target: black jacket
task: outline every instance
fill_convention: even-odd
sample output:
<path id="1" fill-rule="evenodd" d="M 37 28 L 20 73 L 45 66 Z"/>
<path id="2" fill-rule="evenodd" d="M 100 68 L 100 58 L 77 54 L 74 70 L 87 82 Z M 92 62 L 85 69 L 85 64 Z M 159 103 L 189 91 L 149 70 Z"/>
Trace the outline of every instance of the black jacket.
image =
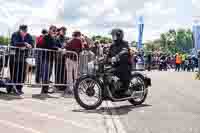
<path id="1" fill-rule="evenodd" d="M 114 42 L 111 46 L 109 50 L 108 57 L 108 59 L 112 59 L 110 58 L 114 57 L 118 60 L 120 60 L 113 66 L 115 70 L 115 75 L 119 77 L 120 79 L 124 81 L 128 81 L 130 80 L 131 72 L 131 66 L 129 60 L 129 47 L 128 42 L 124 41 L 119 41 L 121 42 Z"/>
<path id="2" fill-rule="evenodd" d="M 45 35 L 43 39 L 44 39 L 44 44 L 40 47 L 43 49 L 45 49 L 39 53 L 43 54 L 42 55 L 43 60 L 48 61 L 52 61 L 56 55 L 57 54 L 56 50 L 60 47 L 58 47 L 58 43 L 56 39 L 51 37 L 50 35 Z"/>
<path id="3" fill-rule="evenodd" d="M 108 57 L 109 58 L 116 57 L 119 61 L 120 62 L 116 63 L 116 66 L 125 65 L 129 64 L 130 63 L 129 60 L 129 47 L 128 42 L 124 41 L 120 41 L 122 42 L 116 42 L 112 44 L 109 50 Z"/>

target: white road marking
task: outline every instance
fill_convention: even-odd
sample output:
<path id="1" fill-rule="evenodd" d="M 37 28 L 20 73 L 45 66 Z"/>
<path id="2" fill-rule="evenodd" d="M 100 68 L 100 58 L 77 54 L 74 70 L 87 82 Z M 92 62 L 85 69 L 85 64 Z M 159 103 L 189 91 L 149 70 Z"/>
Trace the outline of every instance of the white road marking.
<path id="1" fill-rule="evenodd" d="M 112 120 L 112 117 L 108 114 L 107 113 L 109 112 L 105 111 L 107 112 L 103 114 L 105 123 L 106 128 L 105 126 L 106 129 L 106 133 L 116 133 L 115 126 Z M 105 103 L 107 102 L 103 102 L 102 104 L 104 108 L 108 108 L 107 104 Z"/>
<path id="2" fill-rule="evenodd" d="M 42 113 L 31 111 L 33 110 L 29 110 L 26 108 L 18 107 L 12 104 L 6 103 L 7 104 L 0 103 L 0 106 L 8 107 L 16 110 L 20 112 L 27 113 L 29 113 L 36 116 L 43 117 L 47 119 L 59 121 L 63 121 L 62 122 L 70 124 L 77 127 L 90 130 L 95 131 L 97 131 L 92 127 L 88 127 L 88 125 L 84 125 L 80 123 L 70 120 L 66 120 L 53 115 L 50 115 L 46 113 Z"/>
<path id="3" fill-rule="evenodd" d="M 123 124 L 122 124 L 118 115 L 116 115 L 118 113 L 114 110 L 110 111 L 111 114 L 107 115 L 105 115 L 106 117 L 106 124 L 108 128 L 108 129 L 107 133 L 126 133 L 125 128 L 124 130 Z M 105 101 L 107 102 L 103 102 L 103 106 L 109 109 L 110 108 L 114 107 L 112 103 L 109 101 Z M 113 114 L 115 114 L 115 115 L 114 117 Z"/>
<path id="4" fill-rule="evenodd" d="M 110 111 L 112 115 L 111 115 L 113 121 L 116 127 L 117 132 L 116 130 L 115 133 L 126 133 L 126 131 L 122 123 L 121 123 L 119 115 L 117 115 L 117 111 L 115 110 L 111 110 L 113 111 Z M 109 101 L 107 101 L 107 106 L 112 108 L 115 106 Z M 114 113 L 115 115 L 114 117 L 113 115 Z"/>
<path id="5" fill-rule="evenodd" d="M 9 126 L 14 128 L 21 129 L 25 131 L 27 131 L 33 133 L 41 133 L 41 132 L 34 129 L 22 126 L 23 125 L 16 124 L 6 120 L 0 120 L 1 125 Z"/>

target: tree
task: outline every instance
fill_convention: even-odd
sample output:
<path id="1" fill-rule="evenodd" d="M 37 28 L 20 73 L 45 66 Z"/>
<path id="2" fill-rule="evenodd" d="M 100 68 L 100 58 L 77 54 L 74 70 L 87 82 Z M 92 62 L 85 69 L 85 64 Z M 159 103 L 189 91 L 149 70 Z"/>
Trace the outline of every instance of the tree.
<path id="1" fill-rule="evenodd" d="M 8 45 L 10 40 L 8 37 L 0 36 L 0 45 Z"/>
<path id="2" fill-rule="evenodd" d="M 148 51 L 152 52 L 155 51 L 159 51 L 160 49 L 160 40 L 155 40 L 153 41 L 149 41 L 144 44 L 144 51 L 148 52 Z"/>
<path id="3" fill-rule="evenodd" d="M 105 44 L 112 43 L 112 39 L 108 37 L 97 35 L 99 36 L 93 36 L 92 39 L 94 41 L 100 41 L 100 43 Z"/>
<path id="4" fill-rule="evenodd" d="M 192 34 L 191 30 L 179 29 L 177 32 L 177 44 L 176 44 L 179 51 L 179 52 L 188 53 L 189 53 L 192 48 L 193 44 L 192 38 Z"/>
<path id="5" fill-rule="evenodd" d="M 178 53 L 176 52 L 183 53 L 189 53 L 192 48 L 193 44 L 192 38 L 192 34 L 191 30 L 187 29 L 189 30 L 183 29 L 178 29 L 177 31 L 173 29 L 170 29 L 168 32 L 164 33 L 163 32 L 160 36 L 160 47 L 161 47 L 160 49 L 164 52 L 170 53 L 173 54 Z"/>
<path id="6" fill-rule="evenodd" d="M 132 41 L 131 43 L 131 47 L 137 47 L 137 42 L 136 41 Z"/>
<path id="7" fill-rule="evenodd" d="M 167 48 L 167 39 L 166 34 L 162 33 L 160 37 L 161 46 L 163 49 Z"/>

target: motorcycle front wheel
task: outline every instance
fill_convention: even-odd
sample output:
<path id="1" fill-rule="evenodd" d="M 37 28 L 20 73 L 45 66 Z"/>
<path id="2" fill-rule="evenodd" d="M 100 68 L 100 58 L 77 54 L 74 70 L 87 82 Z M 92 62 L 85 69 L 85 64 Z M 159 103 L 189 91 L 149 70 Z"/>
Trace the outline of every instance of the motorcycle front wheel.
<path id="1" fill-rule="evenodd" d="M 102 95 L 102 88 L 99 82 L 93 78 L 88 76 L 88 77 L 81 78 L 78 80 L 77 81 L 74 88 L 74 93 L 75 99 L 80 106 L 87 110 L 92 110 L 97 108 L 101 105 L 103 100 Z"/>

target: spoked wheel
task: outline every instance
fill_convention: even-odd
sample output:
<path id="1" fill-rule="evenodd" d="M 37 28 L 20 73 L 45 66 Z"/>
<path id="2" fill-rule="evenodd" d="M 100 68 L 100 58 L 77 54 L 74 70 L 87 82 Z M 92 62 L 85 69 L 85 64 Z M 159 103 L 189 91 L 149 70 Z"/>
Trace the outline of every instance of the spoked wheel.
<path id="1" fill-rule="evenodd" d="M 145 88 L 145 84 L 143 79 L 141 77 L 137 76 L 136 76 L 132 78 L 131 83 L 131 87 L 132 87 L 134 91 L 133 93 L 135 93 L 136 97 L 137 98 L 130 99 L 129 102 L 134 105 L 140 105 L 146 100 L 148 92 L 148 90 L 149 89 Z"/>
<path id="2" fill-rule="evenodd" d="M 99 82 L 92 78 L 86 77 L 88 78 L 83 78 L 77 81 L 75 85 L 74 91 L 74 95 L 76 100 L 80 106 L 88 110 L 96 109 L 97 108 L 101 105 L 102 101 L 102 89 L 99 83 Z"/>

